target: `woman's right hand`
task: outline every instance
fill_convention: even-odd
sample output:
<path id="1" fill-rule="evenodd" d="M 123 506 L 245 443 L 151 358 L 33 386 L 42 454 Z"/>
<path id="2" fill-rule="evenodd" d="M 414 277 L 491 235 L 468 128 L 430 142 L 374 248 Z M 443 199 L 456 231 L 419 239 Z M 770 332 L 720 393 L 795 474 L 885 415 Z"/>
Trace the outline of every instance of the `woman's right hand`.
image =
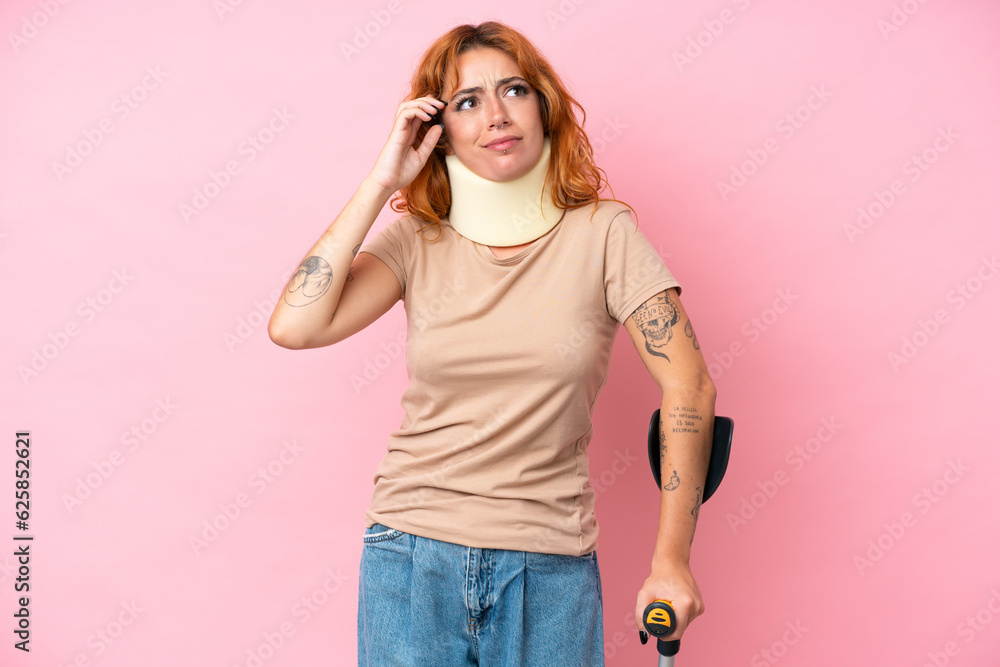
<path id="1" fill-rule="evenodd" d="M 394 126 L 386 143 L 376 161 L 369 178 L 377 184 L 393 192 L 405 187 L 413 180 L 423 167 L 443 132 L 443 125 L 434 125 L 430 127 L 418 148 L 413 148 L 417 133 L 422 123 L 443 112 L 445 104 L 430 95 L 416 99 L 404 101 L 398 107 Z M 430 113 L 433 109 L 438 109 L 434 115 Z"/>

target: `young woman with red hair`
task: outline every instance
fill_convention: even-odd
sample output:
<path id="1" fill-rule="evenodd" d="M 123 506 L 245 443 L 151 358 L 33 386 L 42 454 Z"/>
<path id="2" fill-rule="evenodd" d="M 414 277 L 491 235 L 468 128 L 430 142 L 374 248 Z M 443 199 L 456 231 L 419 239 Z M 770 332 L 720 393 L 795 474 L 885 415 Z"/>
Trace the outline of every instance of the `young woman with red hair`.
<path id="1" fill-rule="evenodd" d="M 617 325 L 625 325 L 643 362 L 663 392 L 661 427 L 664 481 L 658 533 L 650 571 L 637 596 L 635 619 L 652 599 L 671 599 L 679 617 L 675 639 L 705 607 L 688 563 L 710 450 L 715 392 L 690 321 L 679 299 L 681 288 L 636 225 L 628 205 L 598 196 L 605 183 L 574 107 L 580 108 L 543 56 L 522 34 L 499 22 L 458 26 L 436 40 L 422 57 L 384 149 L 351 200 L 303 260 L 271 317 L 268 332 L 275 343 L 295 350 L 334 344 L 367 327 L 403 298 L 407 316 L 407 387 L 400 401 L 407 412 L 378 467 L 366 521 L 359 593 L 358 650 L 360 665 L 603 666 L 602 594 L 596 553 L 597 525 L 587 459 L 594 405 L 606 377 Z M 361 247 L 379 212 L 394 193 L 392 209 L 405 213 Z"/>

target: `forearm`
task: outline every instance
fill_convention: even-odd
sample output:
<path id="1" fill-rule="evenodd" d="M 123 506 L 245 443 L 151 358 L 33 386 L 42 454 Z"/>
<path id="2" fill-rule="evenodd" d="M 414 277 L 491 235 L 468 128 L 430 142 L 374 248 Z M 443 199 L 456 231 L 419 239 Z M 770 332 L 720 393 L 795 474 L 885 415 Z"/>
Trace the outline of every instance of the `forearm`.
<path id="1" fill-rule="evenodd" d="M 269 321 L 268 332 L 274 342 L 285 347 L 296 348 L 309 347 L 311 340 L 329 324 L 336 310 L 354 258 L 378 215 L 393 193 L 366 178 L 341 212 L 312 247 L 286 285 Z"/>
<path id="2" fill-rule="evenodd" d="M 660 413 L 661 499 L 657 538 L 653 558 L 654 570 L 658 563 L 688 563 L 699 511 L 702 500 L 710 455 L 715 412 L 715 387 L 704 389 L 671 388 L 664 392 Z"/>

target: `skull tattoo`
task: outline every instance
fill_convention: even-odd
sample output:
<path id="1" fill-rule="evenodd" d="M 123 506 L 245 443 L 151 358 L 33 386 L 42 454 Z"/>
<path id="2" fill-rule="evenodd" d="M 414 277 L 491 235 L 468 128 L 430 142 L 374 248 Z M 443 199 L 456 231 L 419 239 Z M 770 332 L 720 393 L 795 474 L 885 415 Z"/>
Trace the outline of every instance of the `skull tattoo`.
<path id="1" fill-rule="evenodd" d="M 669 361 L 665 348 L 672 338 L 672 328 L 679 320 L 679 311 L 665 290 L 648 300 L 637 308 L 632 317 L 640 331 L 643 333 L 647 350 L 652 354 L 663 357 Z"/>

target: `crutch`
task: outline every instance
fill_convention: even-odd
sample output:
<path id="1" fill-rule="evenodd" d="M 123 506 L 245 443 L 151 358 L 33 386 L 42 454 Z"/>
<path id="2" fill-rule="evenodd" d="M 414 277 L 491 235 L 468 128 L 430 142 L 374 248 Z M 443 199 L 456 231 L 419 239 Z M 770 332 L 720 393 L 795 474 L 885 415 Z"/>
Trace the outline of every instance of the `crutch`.
<path id="1" fill-rule="evenodd" d="M 657 638 L 657 648 L 659 655 L 658 667 L 674 667 L 674 656 L 679 651 L 680 640 L 666 640 L 676 627 L 676 615 L 669 600 L 655 600 L 646 607 L 643 614 L 643 625 L 649 634 Z M 734 422 L 730 417 L 716 416 L 714 420 L 714 426 L 710 458 L 702 500 L 702 505 L 714 494 L 727 470 L 733 434 Z M 647 444 L 649 462 L 657 489 L 661 490 L 660 429 L 660 408 L 653 412 L 650 422 Z M 648 638 L 644 632 L 640 632 L 640 640 L 644 645 Z"/>

